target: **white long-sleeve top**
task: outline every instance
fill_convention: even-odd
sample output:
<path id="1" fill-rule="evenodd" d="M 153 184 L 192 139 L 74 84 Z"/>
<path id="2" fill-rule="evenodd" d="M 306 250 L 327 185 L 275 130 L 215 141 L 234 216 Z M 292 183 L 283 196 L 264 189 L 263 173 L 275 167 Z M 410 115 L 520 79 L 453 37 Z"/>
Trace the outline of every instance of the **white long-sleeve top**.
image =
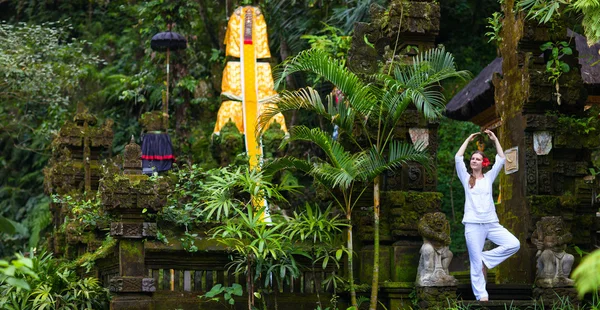
<path id="1" fill-rule="evenodd" d="M 492 189 L 493 183 L 505 163 L 505 158 L 496 155 L 495 162 L 490 171 L 484 174 L 484 178 L 476 180 L 474 188 L 470 188 L 468 183 L 470 176 L 465 165 L 464 156 L 455 156 L 455 163 L 457 174 L 464 188 L 465 194 L 465 205 L 462 223 L 488 223 L 499 222 L 492 195 Z"/>

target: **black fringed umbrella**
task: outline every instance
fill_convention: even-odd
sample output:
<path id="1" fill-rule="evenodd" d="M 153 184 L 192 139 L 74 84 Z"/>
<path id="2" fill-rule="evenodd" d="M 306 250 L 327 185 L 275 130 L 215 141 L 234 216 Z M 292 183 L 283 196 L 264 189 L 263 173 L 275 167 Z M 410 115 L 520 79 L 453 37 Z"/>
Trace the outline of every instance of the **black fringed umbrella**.
<path id="1" fill-rule="evenodd" d="M 166 102 L 163 103 L 163 112 L 168 116 L 169 89 L 169 71 L 170 51 L 182 50 L 187 48 L 187 41 L 182 35 L 175 32 L 170 31 L 170 25 L 169 27 L 169 31 L 165 32 L 161 32 L 153 36 L 151 40 L 151 47 L 153 50 L 162 52 L 166 51 L 167 55 L 167 79 Z"/>

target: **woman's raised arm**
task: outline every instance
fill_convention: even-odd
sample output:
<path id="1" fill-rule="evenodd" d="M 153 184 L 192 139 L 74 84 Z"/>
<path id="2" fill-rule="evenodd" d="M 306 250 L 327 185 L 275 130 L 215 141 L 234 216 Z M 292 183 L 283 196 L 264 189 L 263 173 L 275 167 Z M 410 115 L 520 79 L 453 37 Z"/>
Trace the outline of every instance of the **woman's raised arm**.
<path id="1" fill-rule="evenodd" d="M 497 153 L 501 158 L 505 158 L 505 156 L 502 147 L 499 142 L 498 138 L 496 136 L 492 131 L 488 129 L 489 130 L 485 130 L 485 133 L 489 135 L 487 136 L 491 139 L 490 140 L 494 141 Z"/>
<path id="2" fill-rule="evenodd" d="M 462 157 L 467 147 L 469 142 L 473 140 L 475 136 L 479 135 L 481 133 L 477 132 L 479 133 L 474 133 L 470 135 L 467 138 L 463 143 L 457 152 L 455 156 L 456 157 Z"/>

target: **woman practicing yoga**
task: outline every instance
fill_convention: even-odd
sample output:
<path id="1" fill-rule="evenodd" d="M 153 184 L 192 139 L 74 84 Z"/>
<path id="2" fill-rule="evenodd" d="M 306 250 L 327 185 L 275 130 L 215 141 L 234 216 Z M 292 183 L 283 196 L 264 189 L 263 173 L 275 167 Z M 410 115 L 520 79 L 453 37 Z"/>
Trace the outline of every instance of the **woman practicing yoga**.
<path id="1" fill-rule="evenodd" d="M 489 301 L 489 296 L 486 290 L 486 277 L 488 268 L 493 268 L 518 251 L 520 247 L 518 239 L 499 223 L 492 195 L 492 184 L 505 163 L 505 158 L 503 150 L 495 134 L 489 130 L 484 131 L 494 143 L 497 153 L 493 167 L 487 172 L 483 174 L 483 169 L 489 166 L 490 162 L 483 152 L 475 150 L 470 159 L 470 174 L 465 166 L 463 155 L 468 145 L 479 133 L 471 134 L 463 143 L 455 156 L 456 171 L 465 191 L 465 201 L 464 216 L 462 222 L 465 226 L 465 236 L 470 262 L 470 269 L 472 289 L 477 301 Z M 484 243 L 487 238 L 499 246 L 489 251 L 483 251 Z"/>

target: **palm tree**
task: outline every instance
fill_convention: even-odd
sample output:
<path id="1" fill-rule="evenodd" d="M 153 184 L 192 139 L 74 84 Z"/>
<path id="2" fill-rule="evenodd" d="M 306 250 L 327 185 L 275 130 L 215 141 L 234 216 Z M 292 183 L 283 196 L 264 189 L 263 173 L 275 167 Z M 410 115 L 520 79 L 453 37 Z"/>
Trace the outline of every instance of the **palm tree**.
<path id="1" fill-rule="evenodd" d="M 412 58 L 411 64 L 396 64 L 393 76 L 383 74 L 367 77 L 373 82 L 367 83 L 351 72 L 338 61 L 330 58 L 324 52 L 317 50 L 304 51 L 289 61 L 284 63 L 280 79 L 293 73 L 303 71 L 310 72 L 330 82 L 344 94 L 344 101 L 335 105 L 333 95 L 327 95 L 327 109 L 317 92 L 311 88 L 288 92 L 283 92 L 277 102 L 277 107 L 263 113 L 259 122 L 263 127 L 276 114 L 286 110 L 304 109 L 312 111 L 339 127 L 340 137 L 348 141 L 358 151 L 354 153 L 348 151 L 328 133 L 317 128 L 311 129 L 301 126 L 293 127 L 290 132 L 290 141 L 301 140 L 313 142 L 325 152 L 326 158 L 319 162 L 287 157 L 274 162 L 275 167 L 294 167 L 307 172 L 320 182 L 331 188 L 338 188 L 342 193 L 342 202 L 334 197 L 345 213 L 350 224 L 352 208 L 357 199 L 352 197 L 357 182 L 372 182 L 374 202 L 374 261 L 370 309 L 376 309 L 379 273 L 380 174 L 386 170 L 400 167 L 407 162 L 418 162 L 427 169 L 431 169 L 431 162 L 422 144 L 411 145 L 394 140 L 394 130 L 408 106 L 412 103 L 425 118 L 432 119 L 439 117 L 446 101 L 440 90 L 439 84 L 442 80 L 453 77 L 468 78 L 468 72 L 456 70 L 453 57 L 442 48 L 428 51 Z M 348 273 L 351 291 L 352 305 L 356 307 L 356 302 L 352 272 L 352 253 L 348 258 Z M 359 142 L 353 132 L 358 125 L 366 137 L 366 142 Z M 352 227 L 348 226 L 348 250 L 352 250 Z"/>

